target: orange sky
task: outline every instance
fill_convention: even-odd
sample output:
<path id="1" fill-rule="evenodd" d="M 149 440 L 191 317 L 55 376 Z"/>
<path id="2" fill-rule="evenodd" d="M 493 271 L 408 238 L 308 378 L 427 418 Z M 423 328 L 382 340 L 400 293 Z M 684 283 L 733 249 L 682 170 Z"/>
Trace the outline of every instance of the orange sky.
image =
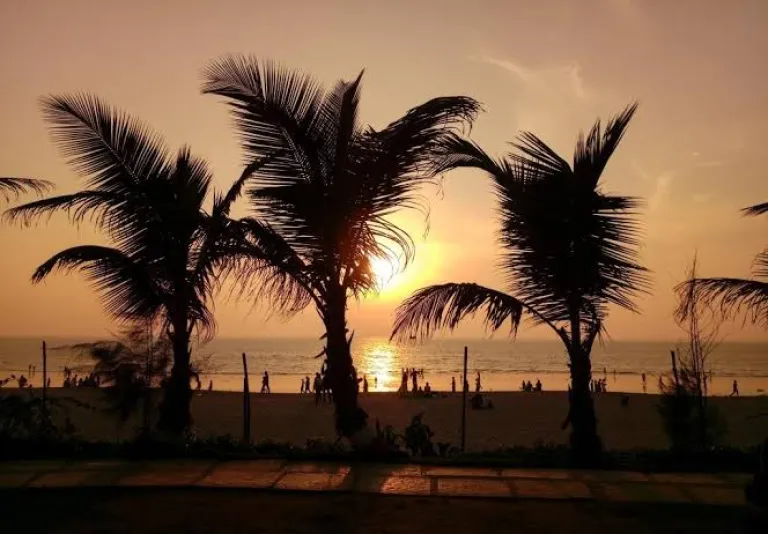
<path id="1" fill-rule="evenodd" d="M 222 189 L 238 174 L 241 156 L 223 104 L 199 94 L 200 72 L 207 61 L 227 53 L 251 53 L 310 71 L 328 83 L 365 69 L 361 118 L 380 126 L 433 95 L 467 94 L 482 101 L 487 111 L 477 122 L 471 135 L 489 152 L 501 153 L 520 129 L 535 131 L 563 154 L 570 155 L 577 132 L 638 98 L 642 104 L 625 140 L 606 172 L 604 184 L 609 191 L 646 197 L 644 263 L 654 271 L 654 294 L 641 300 L 642 315 L 615 312 L 606 323 L 614 339 L 674 339 L 679 334 L 670 317 L 674 304 L 671 289 L 697 249 L 703 275 L 747 276 L 752 257 L 765 246 L 765 220 L 740 218 L 739 208 L 768 199 L 768 182 L 762 153 L 768 134 L 768 30 L 768 3 L 762 0 L 721 2 L 689 0 L 457 1 L 267 1 L 135 0 L 128 2 L 69 0 L 4 0 L 0 5 L 0 175 L 52 178 L 62 193 L 77 189 L 78 182 L 49 140 L 35 100 L 43 94 L 84 90 L 96 94 L 150 123 L 175 147 L 188 142 L 196 153 L 208 159 Z M 450 174 L 442 201 L 433 191 L 431 231 L 423 241 L 417 218 L 406 221 L 417 238 L 417 262 L 382 295 L 351 306 L 350 321 L 359 334 L 387 334 L 394 305 L 409 291 L 427 283 L 471 280 L 502 288 L 495 266 L 494 207 L 489 181 L 476 171 Z M 62 215 L 34 229 L 0 228 L 3 258 L 0 264 L 0 335 L 102 335 L 113 326 L 86 283 L 78 276 L 55 276 L 36 287 L 27 282 L 34 267 L 64 246 L 100 240 L 89 227 L 73 229 Z M 220 336 L 316 335 L 320 324 L 312 310 L 288 322 L 264 319 L 264 312 L 220 297 L 216 306 Z M 768 339 L 764 331 L 730 328 L 729 339 Z M 523 330 L 522 338 L 551 338 L 549 331 Z M 479 324 L 467 324 L 460 335 L 482 335 Z"/>

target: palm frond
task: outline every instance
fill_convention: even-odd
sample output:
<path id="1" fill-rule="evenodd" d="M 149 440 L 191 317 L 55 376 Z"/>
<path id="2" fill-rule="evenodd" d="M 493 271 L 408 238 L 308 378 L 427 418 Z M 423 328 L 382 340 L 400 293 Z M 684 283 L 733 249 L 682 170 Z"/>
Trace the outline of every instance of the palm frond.
<path id="1" fill-rule="evenodd" d="M 102 295 L 106 310 L 117 319 L 124 321 L 134 321 L 154 316 L 163 302 L 162 293 L 144 266 L 138 264 L 119 250 L 108 247 L 88 245 L 72 247 L 56 254 L 38 267 L 32 277 L 32 283 L 39 283 L 52 273 L 59 270 L 66 272 L 80 269 Z"/>
<path id="2" fill-rule="evenodd" d="M 104 223 L 104 216 L 110 212 L 110 207 L 121 206 L 125 203 L 125 198 L 114 193 L 95 190 L 86 190 L 71 194 L 52 197 L 30 202 L 7 210 L 3 215 L 3 219 L 10 223 L 19 223 L 25 226 L 30 226 L 37 220 L 44 217 L 50 218 L 55 212 L 64 211 L 73 223 L 77 224 L 85 220 L 89 220 L 100 226 Z M 119 225 L 119 219 L 112 222 Z"/>
<path id="3" fill-rule="evenodd" d="M 750 216 L 754 216 L 763 214 L 768 212 L 768 202 L 758 204 L 742 209 L 745 215 Z"/>
<path id="4" fill-rule="evenodd" d="M 443 328 L 454 330 L 464 318 L 473 316 L 480 310 L 484 310 L 484 321 L 487 328 L 494 331 L 499 329 L 507 320 L 510 324 L 510 334 L 515 334 L 522 318 L 525 304 L 510 295 L 472 283 L 449 283 L 430 286 L 419 290 L 402 303 L 398 308 L 391 338 L 405 338 L 415 335 L 428 337 L 436 330 Z"/>
<path id="5" fill-rule="evenodd" d="M 746 320 L 764 327 L 768 325 L 768 283 L 755 280 L 728 278 L 694 278 L 679 284 L 675 289 L 681 301 L 681 308 L 680 317 L 686 319 L 685 310 L 689 307 L 688 302 L 693 288 L 699 298 L 718 308 L 724 317 L 733 318 L 743 314 Z"/>
<path id="6" fill-rule="evenodd" d="M 7 201 L 17 198 L 22 194 L 27 193 L 33 193 L 40 195 L 52 189 L 55 185 L 51 182 L 46 180 L 26 178 L 0 177 L 0 196 Z"/>
<path id="7" fill-rule="evenodd" d="M 235 222 L 239 236 L 231 241 L 226 252 L 230 260 L 223 269 L 229 274 L 235 274 L 240 282 L 240 296 L 247 296 L 255 300 L 264 299 L 270 302 L 274 311 L 290 316 L 304 309 L 312 302 L 317 302 L 319 284 L 309 267 L 284 238 L 267 224 L 254 218 L 248 218 Z"/>
<path id="8" fill-rule="evenodd" d="M 604 132 L 601 131 L 601 123 L 598 118 L 586 138 L 582 132 L 579 136 L 574 154 L 573 167 L 574 175 L 580 179 L 587 180 L 595 189 L 609 160 L 617 148 L 625 134 L 629 124 L 637 109 L 639 103 L 635 102 L 627 107 L 620 113 L 609 120 Z"/>
<path id="9" fill-rule="evenodd" d="M 271 154 L 281 154 L 260 173 L 272 183 L 292 183 L 296 180 L 310 180 L 322 174 L 323 167 L 318 157 L 322 146 L 324 130 L 316 126 L 325 118 L 320 111 L 323 101 L 323 92 L 319 83 L 309 75 L 287 69 L 271 62 L 261 62 L 254 57 L 240 56 L 228 56 L 210 64 L 204 71 L 203 93 L 224 97 L 231 109 L 242 145 L 249 161 Z"/>
<path id="10" fill-rule="evenodd" d="M 50 125 L 53 139 L 75 170 L 86 178 L 88 186 L 105 191 L 125 193 L 134 189 L 141 182 L 167 174 L 170 166 L 168 154 L 162 140 L 145 125 L 126 114 L 111 107 L 97 97 L 86 94 L 75 94 L 44 97 L 41 101 L 43 116 Z"/>

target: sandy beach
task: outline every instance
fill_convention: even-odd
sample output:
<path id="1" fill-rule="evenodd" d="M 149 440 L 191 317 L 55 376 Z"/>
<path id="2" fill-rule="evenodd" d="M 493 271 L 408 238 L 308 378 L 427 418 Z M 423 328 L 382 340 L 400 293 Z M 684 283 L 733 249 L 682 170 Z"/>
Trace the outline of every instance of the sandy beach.
<path id="1" fill-rule="evenodd" d="M 568 432 L 560 429 L 567 412 L 567 396 L 562 392 L 525 393 L 519 392 L 498 392 L 488 394 L 496 409 L 479 411 L 467 409 L 467 449 L 471 451 L 491 450 L 516 445 L 531 446 L 540 441 L 546 443 L 567 443 Z M 304 445 L 308 439 L 319 438 L 335 441 L 332 404 L 315 405 L 313 396 L 293 394 L 251 395 L 252 430 L 255 441 L 269 440 Z M 667 443 L 657 411 L 658 395 L 631 394 L 629 406 L 621 407 L 619 394 L 609 393 L 595 396 L 600 433 L 607 449 L 626 450 L 637 448 L 667 448 Z M 426 422 L 435 433 L 434 441 L 458 444 L 460 437 L 461 398 L 459 394 L 430 398 L 401 397 L 392 393 L 371 393 L 361 396 L 361 403 L 370 415 L 372 426 L 377 418 L 382 425 L 391 424 L 401 433 L 414 414 L 424 412 Z M 735 446 L 757 445 L 768 435 L 768 396 L 735 398 L 715 397 L 710 400 L 725 417 L 727 426 L 724 444 Z M 138 424 L 138 417 L 119 426 L 115 419 L 101 411 L 103 394 L 95 389 L 72 389 L 52 388 L 49 393 L 52 398 L 71 397 L 91 405 L 96 409 L 69 407 L 70 418 L 80 437 L 90 440 L 119 440 L 129 438 Z M 198 393 L 193 397 L 192 408 L 195 430 L 205 436 L 240 435 L 242 427 L 242 394 L 216 391 Z"/>

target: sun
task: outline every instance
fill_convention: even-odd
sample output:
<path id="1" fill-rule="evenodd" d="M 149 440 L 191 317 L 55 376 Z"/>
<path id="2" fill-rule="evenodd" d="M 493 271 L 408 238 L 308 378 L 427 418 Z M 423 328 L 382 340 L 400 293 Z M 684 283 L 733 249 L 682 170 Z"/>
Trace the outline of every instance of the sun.
<path id="1" fill-rule="evenodd" d="M 388 258 L 374 257 L 371 261 L 371 269 L 376 279 L 377 284 L 380 290 L 391 288 L 395 282 L 398 274 L 398 263 Z"/>

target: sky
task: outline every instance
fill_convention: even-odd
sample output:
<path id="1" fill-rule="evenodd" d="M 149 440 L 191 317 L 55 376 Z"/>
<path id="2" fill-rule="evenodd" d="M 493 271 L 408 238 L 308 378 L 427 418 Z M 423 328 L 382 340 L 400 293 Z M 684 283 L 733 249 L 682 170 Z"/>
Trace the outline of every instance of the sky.
<path id="1" fill-rule="evenodd" d="M 217 187 L 223 189 L 238 175 L 243 161 L 225 106 L 214 97 L 200 95 L 201 71 L 209 61 L 229 53 L 252 54 L 312 73 L 327 84 L 354 77 L 364 67 L 361 119 L 380 128 L 427 99 L 443 95 L 469 95 L 481 101 L 485 110 L 470 134 L 487 152 L 501 156 L 520 131 L 533 131 L 570 160 L 578 132 L 638 99 L 641 106 L 602 179 L 606 192 L 644 197 L 642 263 L 653 271 L 653 292 L 638 299 L 641 314 L 613 309 L 606 325 L 611 339 L 671 340 L 682 334 L 671 318 L 675 303 L 672 287 L 684 278 L 687 265 L 697 252 L 702 276 L 748 276 L 753 257 L 765 247 L 766 219 L 742 218 L 739 209 L 768 199 L 768 178 L 762 155 L 768 132 L 768 3 L 763 0 L 622 0 L 376 1 L 134 0 L 3 0 L 0 4 L 0 175 L 48 178 L 56 183 L 59 194 L 77 190 L 81 182 L 52 144 L 37 105 L 40 95 L 85 91 L 93 93 L 149 123 L 173 148 L 186 144 L 210 163 Z M 446 175 L 442 190 L 425 190 L 432 203 L 428 234 L 419 215 L 398 217 L 417 239 L 416 261 L 405 272 L 392 278 L 382 293 L 350 305 L 349 322 L 358 335 L 387 335 L 397 303 L 417 288 L 430 283 L 472 281 L 503 289 L 503 278 L 497 267 L 495 203 L 488 177 L 468 170 Z M 0 226 L 0 335 L 103 335 L 116 329 L 87 282 L 79 275 L 55 275 L 37 286 L 28 281 L 36 265 L 69 245 L 105 242 L 90 226 L 72 227 L 63 215 L 31 228 Z M 227 291 L 214 300 L 220 337 L 316 336 L 322 332 L 320 322 L 312 309 L 288 321 L 273 316 L 267 307 L 231 297 Z M 728 340 L 768 340 L 766 332 L 736 322 L 723 329 Z M 519 339 L 555 339 L 551 331 L 539 327 L 522 329 Z M 462 337 L 486 336 L 480 321 L 470 321 L 455 334 Z"/>

